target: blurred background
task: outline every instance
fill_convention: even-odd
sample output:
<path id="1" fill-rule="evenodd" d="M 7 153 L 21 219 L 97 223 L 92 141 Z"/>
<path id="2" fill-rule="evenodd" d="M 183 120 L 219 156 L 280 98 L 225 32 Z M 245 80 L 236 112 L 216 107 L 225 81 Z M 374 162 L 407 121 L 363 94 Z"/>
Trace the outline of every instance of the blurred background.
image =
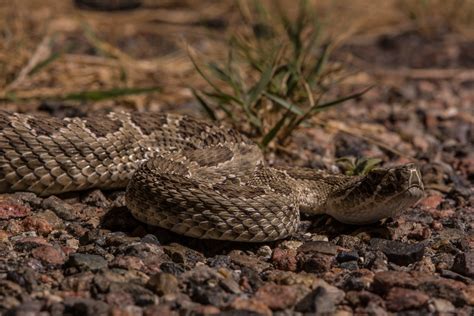
<path id="1" fill-rule="evenodd" d="M 474 1 L 470 0 L 389 0 L 375 3 L 367 0 L 340 1 L 237 1 L 103 0 L 49 1 L 0 1 L 1 38 L 0 43 L 0 101 L 4 109 L 12 111 L 42 111 L 57 116 L 85 115 L 92 111 L 128 110 L 184 112 L 228 122 L 264 146 L 290 153 L 303 147 L 308 149 L 307 154 L 298 154 L 302 164 L 326 165 L 330 159 L 349 157 L 378 157 L 374 164 L 381 160 L 399 163 L 414 159 L 439 160 L 442 155 L 445 162 L 459 166 L 463 175 L 472 177 L 473 164 L 470 152 L 473 137 L 474 31 Z M 304 130 L 303 136 L 294 137 L 294 130 Z"/>

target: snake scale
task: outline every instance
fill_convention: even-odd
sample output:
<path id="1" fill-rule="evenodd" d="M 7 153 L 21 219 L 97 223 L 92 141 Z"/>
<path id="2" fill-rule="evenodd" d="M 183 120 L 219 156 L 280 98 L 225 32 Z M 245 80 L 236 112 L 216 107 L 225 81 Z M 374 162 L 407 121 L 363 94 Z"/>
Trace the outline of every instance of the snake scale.
<path id="1" fill-rule="evenodd" d="M 365 224 L 396 215 L 417 201 L 423 194 L 423 186 L 418 168 L 412 164 L 383 169 L 375 169 L 364 176 L 349 176 L 332 174 L 319 170 L 295 167 L 274 168 L 267 164 L 259 147 L 249 139 L 232 129 L 215 125 L 186 116 L 169 114 L 113 112 L 102 116 L 78 117 L 61 119 L 0 111 L 0 192 L 29 191 L 42 196 L 95 188 L 104 189 L 126 188 L 125 200 L 134 217 L 145 223 L 158 226 L 190 237 L 238 241 L 257 242 L 281 239 L 292 235 L 298 228 L 300 211 L 315 214 L 328 214 L 342 222 L 352 224 Z"/>

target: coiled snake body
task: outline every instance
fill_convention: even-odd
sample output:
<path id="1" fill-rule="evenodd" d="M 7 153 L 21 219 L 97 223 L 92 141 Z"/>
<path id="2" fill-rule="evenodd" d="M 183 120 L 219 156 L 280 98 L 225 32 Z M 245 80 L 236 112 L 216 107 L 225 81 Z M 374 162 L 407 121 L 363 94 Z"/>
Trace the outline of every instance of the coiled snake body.
<path id="1" fill-rule="evenodd" d="M 418 169 L 412 164 L 386 169 L 375 169 L 365 176 L 352 177 L 303 168 L 274 168 L 267 165 L 258 146 L 244 136 L 231 129 L 217 126 L 185 116 L 153 113 L 113 113 L 97 117 L 56 119 L 0 111 L 0 192 L 29 191 L 42 196 L 92 188 L 111 189 L 127 187 L 126 196 L 127 206 L 138 220 L 165 228 L 177 233 L 193 237 L 241 241 L 266 241 L 284 238 L 294 233 L 299 223 L 299 210 L 316 214 L 327 213 L 342 222 L 353 224 L 365 224 L 396 215 L 417 201 L 423 195 L 423 187 Z"/>

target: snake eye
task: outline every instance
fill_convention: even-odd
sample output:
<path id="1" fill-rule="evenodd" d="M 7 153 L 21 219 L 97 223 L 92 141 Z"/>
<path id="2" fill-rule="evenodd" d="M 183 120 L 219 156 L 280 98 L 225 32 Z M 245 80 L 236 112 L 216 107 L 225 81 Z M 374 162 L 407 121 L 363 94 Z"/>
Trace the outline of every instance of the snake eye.
<path id="1" fill-rule="evenodd" d="M 367 174 L 367 178 L 371 181 L 375 182 L 379 182 L 384 178 L 387 173 L 387 171 L 383 169 L 373 169 Z"/>

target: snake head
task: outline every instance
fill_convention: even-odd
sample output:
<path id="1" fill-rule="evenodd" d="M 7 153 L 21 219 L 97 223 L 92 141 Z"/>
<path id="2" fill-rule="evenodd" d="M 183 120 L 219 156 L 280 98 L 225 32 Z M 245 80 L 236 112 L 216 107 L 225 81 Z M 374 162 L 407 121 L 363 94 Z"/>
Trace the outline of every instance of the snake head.
<path id="1" fill-rule="evenodd" d="M 365 179 L 374 189 L 374 195 L 378 196 L 384 199 L 389 200 L 394 198 L 401 199 L 414 199 L 418 200 L 422 195 L 424 189 L 419 169 L 412 163 L 404 165 L 385 169 L 375 169 L 369 172 Z"/>
<path id="2" fill-rule="evenodd" d="M 394 217 L 418 201 L 424 195 L 424 189 L 420 172 L 414 163 L 404 165 L 390 168 L 372 170 L 355 185 L 353 184 L 351 189 L 340 190 L 334 198 L 334 202 L 329 207 L 328 213 L 339 221 L 350 224 L 366 224 L 373 223 L 381 219 L 389 217 Z"/>

